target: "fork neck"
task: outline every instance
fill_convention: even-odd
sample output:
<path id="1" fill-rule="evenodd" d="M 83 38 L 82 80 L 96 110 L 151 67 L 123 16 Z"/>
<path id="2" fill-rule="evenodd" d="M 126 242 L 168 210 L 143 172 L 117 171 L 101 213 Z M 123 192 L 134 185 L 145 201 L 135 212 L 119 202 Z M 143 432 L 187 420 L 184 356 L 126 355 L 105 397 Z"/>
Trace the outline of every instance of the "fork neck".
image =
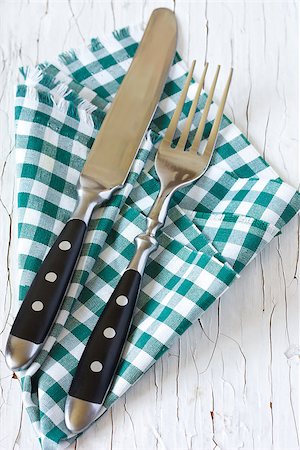
<path id="1" fill-rule="evenodd" d="M 147 231 L 138 235 L 135 239 L 136 250 L 132 259 L 127 268 L 139 272 L 141 276 L 144 271 L 147 260 L 150 254 L 157 249 L 158 243 L 155 236 L 157 232 L 164 224 L 167 213 L 169 203 L 174 190 L 161 188 L 161 190 L 153 205 L 147 218 Z"/>
<path id="2" fill-rule="evenodd" d="M 147 227 L 146 234 L 150 236 L 155 236 L 157 232 L 164 224 L 167 214 L 169 203 L 172 196 L 174 190 L 162 188 L 151 209 L 148 215 L 147 220 Z"/>

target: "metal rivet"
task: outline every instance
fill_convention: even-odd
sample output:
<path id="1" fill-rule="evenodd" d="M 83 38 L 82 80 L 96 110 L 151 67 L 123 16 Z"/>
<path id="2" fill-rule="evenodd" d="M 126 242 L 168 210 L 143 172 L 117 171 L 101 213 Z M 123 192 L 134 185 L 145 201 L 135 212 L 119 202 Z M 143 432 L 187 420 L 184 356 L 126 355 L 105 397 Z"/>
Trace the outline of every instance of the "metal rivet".
<path id="1" fill-rule="evenodd" d="M 49 282 L 55 282 L 57 278 L 57 274 L 53 272 L 48 272 L 45 276 L 45 280 Z"/>
<path id="2" fill-rule="evenodd" d="M 40 301 L 37 301 L 33 302 L 31 306 L 33 310 L 39 312 L 37 311 L 41 311 L 44 307 L 44 304 Z"/>
<path id="3" fill-rule="evenodd" d="M 64 251 L 68 251 L 71 247 L 71 243 L 68 241 L 61 241 L 59 244 L 59 246 L 60 250 Z"/>
<path id="4" fill-rule="evenodd" d="M 126 296 L 122 295 L 118 297 L 117 296 L 116 303 L 120 306 L 126 306 L 128 303 L 128 298 Z"/>
<path id="5" fill-rule="evenodd" d="M 116 333 L 116 332 L 113 328 L 109 327 L 107 328 L 103 331 L 103 335 L 107 338 L 110 339 L 115 337 Z"/>
<path id="6" fill-rule="evenodd" d="M 100 372 L 102 370 L 103 366 L 101 362 L 99 361 L 93 361 L 90 366 L 90 369 L 94 372 Z"/>

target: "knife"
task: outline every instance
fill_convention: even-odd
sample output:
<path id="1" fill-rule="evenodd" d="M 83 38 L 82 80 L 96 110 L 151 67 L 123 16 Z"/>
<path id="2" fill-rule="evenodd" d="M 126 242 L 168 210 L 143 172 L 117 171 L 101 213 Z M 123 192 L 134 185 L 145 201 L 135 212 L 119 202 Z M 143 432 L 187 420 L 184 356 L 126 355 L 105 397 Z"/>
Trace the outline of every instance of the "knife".
<path id="1" fill-rule="evenodd" d="M 152 118 L 163 89 L 171 63 L 175 54 L 177 31 L 175 16 L 171 9 L 159 8 L 152 13 L 142 39 L 131 64 L 99 131 L 80 175 L 77 189 L 78 195 L 77 205 L 73 214 L 56 240 L 43 262 L 31 285 L 15 319 L 7 342 L 5 354 L 7 364 L 12 370 L 25 369 L 31 364 L 41 350 L 56 318 L 68 287 L 80 253 L 89 221 L 95 207 L 101 205 L 111 197 L 114 192 L 123 186 L 144 135 Z"/>

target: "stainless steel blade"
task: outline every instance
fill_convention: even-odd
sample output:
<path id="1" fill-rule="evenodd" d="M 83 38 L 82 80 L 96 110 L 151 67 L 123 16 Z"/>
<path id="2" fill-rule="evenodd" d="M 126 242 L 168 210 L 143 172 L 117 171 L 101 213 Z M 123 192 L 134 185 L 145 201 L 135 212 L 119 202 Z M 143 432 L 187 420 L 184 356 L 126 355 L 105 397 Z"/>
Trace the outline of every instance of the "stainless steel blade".
<path id="1" fill-rule="evenodd" d="M 171 10 L 164 8 L 158 8 L 152 13 L 142 39 L 128 71 L 110 108 L 98 134 L 82 171 L 82 175 L 97 182 L 102 188 L 109 189 L 123 184 L 127 176 L 134 158 L 160 98 L 175 51 L 177 36 L 177 29 L 175 15 Z"/>

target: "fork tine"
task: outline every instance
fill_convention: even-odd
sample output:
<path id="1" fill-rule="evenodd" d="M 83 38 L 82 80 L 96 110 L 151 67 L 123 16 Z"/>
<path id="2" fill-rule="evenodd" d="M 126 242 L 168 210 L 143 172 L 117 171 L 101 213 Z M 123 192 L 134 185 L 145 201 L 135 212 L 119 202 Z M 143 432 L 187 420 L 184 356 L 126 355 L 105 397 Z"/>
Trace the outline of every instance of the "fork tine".
<path id="1" fill-rule="evenodd" d="M 178 142 L 177 147 L 181 147 L 184 149 L 185 146 L 187 141 L 188 136 L 191 126 L 195 113 L 198 103 L 201 92 L 203 87 L 206 74 L 208 66 L 208 63 L 206 63 L 203 70 L 196 93 L 187 118 L 186 121 L 183 132 L 182 133 Z"/>
<path id="2" fill-rule="evenodd" d="M 179 118 L 183 108 L 188 90 L 192 77 L 196 61 L 194 60 L 189 71 L 180 97 L 176 108 L 173 114 L 172 118 L 165 134 L 164 141 L 170 144 L 173 138 Z"/>
<path id="3" fill-rule="evenodd" d="M 211 104 L 215 89 L 220 69 L 220 65 L 218 65 L 213 82 L 208 95 L 205 105 L 197 131 L 190 149 L 190 151 L 194 151 L 197 152 L 199 148 L 200 142 L 202 138 L 203 133 L 207 118 L 208 114 Z"/>
<path id="4" fill-rule="evenodd" d="M 227 97 L 231 82 L 233 72 L 233 68 L 231 68 L 227 82 L 223 92 L 222 98 L 218 108 L 216 116 L 205 148 L 203 154 L 207 159 L 208 157 L 208 162 L 210 161 L 215 145 L 219 129 L 220 124 L 222 119 L 224 109 Z"/>

